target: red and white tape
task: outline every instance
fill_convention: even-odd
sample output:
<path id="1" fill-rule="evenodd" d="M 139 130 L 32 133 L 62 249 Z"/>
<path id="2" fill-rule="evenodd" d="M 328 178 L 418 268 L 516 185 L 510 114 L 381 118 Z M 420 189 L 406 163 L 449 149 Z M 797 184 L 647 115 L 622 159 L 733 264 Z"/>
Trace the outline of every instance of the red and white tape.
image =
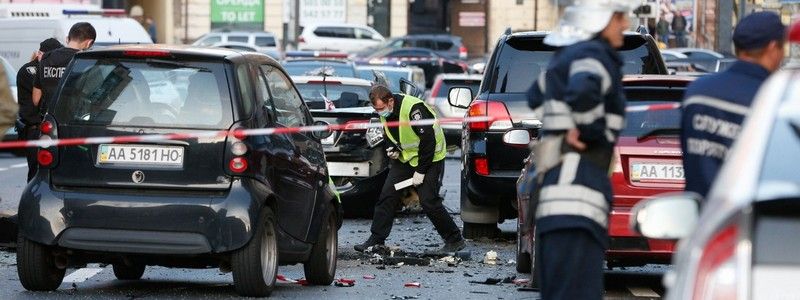
<path id="1" fill-rule="evenodd" d="M 630 106 L 626 107 L 626 112 L 638 112 L 653 111 L 668 110 L 672 110 L 677 109 L 681 107 L 681 103 L 666 103 L 662 104 L 640 105 Z"/>

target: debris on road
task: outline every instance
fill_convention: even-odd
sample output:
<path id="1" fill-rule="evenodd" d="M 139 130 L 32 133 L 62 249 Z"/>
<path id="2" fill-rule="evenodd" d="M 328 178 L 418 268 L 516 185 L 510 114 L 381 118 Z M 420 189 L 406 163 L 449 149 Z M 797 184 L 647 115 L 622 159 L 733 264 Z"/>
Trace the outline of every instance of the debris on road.
<path id="1" fill-rule="evenodd" d="M 477 284 L 492 285 L 496 285 L 502 281 L 502 279 L 496 278 L 488 278 L 483 281 L 469 281 L 469 283 Z"/>
<path id="2" fill-rule="evenodd" d="M 515 279 L 512 281 L 514 285 L 520 286 L 529 284 L 530 280 L 531 279 L 520 278 L 519 279 Z"/>
<path id="3" fill-rule="evenodd" d="M 477 294 L 489 294 L 489 292 L 483 291 L 470 291 L 470 293 Z"/>
<path id="4" fill-rule="evenodd" d="M 409 287 L 420 288 L 421 286 L 422 285 L 418 282 L 408 282 L 410 283 L 406 283 L 405 282 L 404 287 Z"/>
<path id="5" fill-rule="evenodd" d="M 376 276 L 372 274 L 367 274 L 369 275 L 365 275 L 364 274 L 363 279 L 376 279 Z"/>
<path id="6" fill-rule="evenodd" d="M 335 286 L 340 287 L 353 287 L 355 284 L 355 280 L 351 279 L 341 278 L 342 279 L 337 279 L 334 283 Z"/>
<path id="7" fill-rule="evenodd" d="M 497 264 L 497 258 L 498 260 L 497 252 L 493 251 L 495 250 L 490 250 L 485 254 L 483 262 L 484 264 L 495 265 Z"/>
<path id="8" fill-rule="evenodd" d="M 466 272 L 463 274 L 465 277 L 475 277 L 473 275 Z"/>

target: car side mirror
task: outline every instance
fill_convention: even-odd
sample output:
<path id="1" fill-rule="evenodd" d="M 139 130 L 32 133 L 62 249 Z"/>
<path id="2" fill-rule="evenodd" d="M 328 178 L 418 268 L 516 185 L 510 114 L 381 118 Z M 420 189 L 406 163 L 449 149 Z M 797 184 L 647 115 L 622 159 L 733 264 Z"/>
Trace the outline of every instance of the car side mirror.
<path id="1" fill-rule="evenodd" d="M 630 226 L 633 231 L 639 233 L 647 238 L 669 240 L 677 240 L 686 237 L 694 231 L 699 217 L 700 204 L 701 196 L 695 193 L 682 192 L 667 194 L 639 202 L 633 208 Z"/>
<path id="2" fill-rule="evenodd" d="M 464 109 L 468 109 L 473 97 L 471 89 L 463 87 L 451 87 L 448 93 L 448 101 L 451 106 Z"/>
<path id="3" fill-rule="evenodd" d="M 515 147 L 527 147 L 531 141 L 531 137 L 530 133 L 526 130 L 516 129 L 518 130 L 511 130 L 505 133 L 502 138 L 504 144 Z"/>

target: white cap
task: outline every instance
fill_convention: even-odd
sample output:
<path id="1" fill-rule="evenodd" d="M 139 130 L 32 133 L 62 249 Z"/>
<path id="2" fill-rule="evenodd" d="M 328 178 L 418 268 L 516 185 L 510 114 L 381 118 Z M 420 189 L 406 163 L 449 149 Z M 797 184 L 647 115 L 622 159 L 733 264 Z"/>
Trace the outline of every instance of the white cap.
<path id="1" fill-rule="evenodd" d="M 545 37 L 544 43 L 555 47 L 566 46 L 582 41 L 589 40 L 596 34 L 604 29 L 608 24 L 615 12 L 628 12 L 632 10 L 634 6 L 641 2 L 636 0 L 575 0 L 572 5 L 568 6 L 560 19 L 556 29 Z"/>
<path id="2" fill-rule="evenodd" d="M 129 12 L 129 16 L 132 17 L 142 17 L 143 15 L 143 9 L 142 7 L 138 5 L 133 5 L 135 6 L 132 6 Z"/>

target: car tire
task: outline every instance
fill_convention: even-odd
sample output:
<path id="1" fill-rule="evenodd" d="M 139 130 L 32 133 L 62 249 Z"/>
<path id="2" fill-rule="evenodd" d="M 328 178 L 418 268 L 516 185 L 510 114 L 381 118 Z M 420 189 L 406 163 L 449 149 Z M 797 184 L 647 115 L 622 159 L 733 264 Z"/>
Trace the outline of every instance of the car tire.
<path id="1" fill-rule="evenodd" d="M 521 225 L 519 219 L 517 222 L 517 248 L 516 271 L 519 273 L 531 273 L 532 267 L 532 254 L 524 252 L 522 248 L 522 234 L 520 229 Z"/>
<path id="2" fill-rule="evenodd" d="M 137 280 L 141 279 L 147 266 L 143 264 L 138 264 L 128 265 L 124 263 L 112 264 L 114 276 L 119 280 Z"/>
<path id="3" fill-rule="evenodd" d="M 500 232 L 496 224 L 492 224 L 472 223 L 464 222 L 463 232 L 465 238 L 469 239 L 486 238 L 494 238 L 498 236 Z"/>
<path id="4" fill-rule="evenodd" d="M 307 282 L 314 285 L 330 285 L 334 280 L 337 266 L 338 242 L 337 218 L 332 205 L 328 212 L 317 241 L 313 247 L 308 261 L 304 263 L 304 271 Z"/>
<path id="5" fill-rule="evenodd" d="M 53 254 L 51 248 L 19 236 L 17 244 L 17 271 L 21 283 L 26 290 L 35 291 L 54 291 L 60 286 L 63 280 L 66 270 L 56 266 L 56 258 Z"/>
<path id="6" fill-rule="evenodd" d="M 278 266 L 277 231 L 276 224 L 276 220 L 270 207 L 264 207 L 257 222 L 253 236 L 247 245 L 233 253 L 231 259 L 231 264 L 235 289 L 239 295 L 251 297 L 268 297 L 274 288 L 276 281 Z"/>

